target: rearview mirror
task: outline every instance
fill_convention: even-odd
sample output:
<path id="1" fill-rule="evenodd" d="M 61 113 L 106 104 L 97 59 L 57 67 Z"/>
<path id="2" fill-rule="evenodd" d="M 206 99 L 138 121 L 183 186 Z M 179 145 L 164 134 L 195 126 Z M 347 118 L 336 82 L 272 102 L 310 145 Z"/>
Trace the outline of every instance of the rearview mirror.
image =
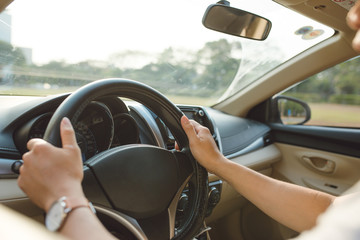
<path id="1" fill-rule="evenodd" d="M 265 40 L 269 33 L 272 25 L 270 21 L 264 18 L 254 14 L 235 8 L 229 6 L 227 1 L 221 1 L 225 2 L 226 6 L 222 3 L 213 4 L 208 7 L 204 15 L 203 20 L 203 24 L 206 28 L 228 34 L 251 39 L 258 40 Z"/>

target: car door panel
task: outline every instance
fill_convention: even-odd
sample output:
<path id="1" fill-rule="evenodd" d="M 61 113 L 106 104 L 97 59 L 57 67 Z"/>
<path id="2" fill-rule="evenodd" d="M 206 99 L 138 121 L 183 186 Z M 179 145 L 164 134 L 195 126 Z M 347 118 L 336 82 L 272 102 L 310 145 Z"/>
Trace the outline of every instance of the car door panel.
<path id="1" fill-rule="evenodd" d="M 296 146 L 290 144 L 276 143 L 276 145 L 282 154 L 282 160 L 273 165 L 273 177 L 299 185 L 311 188 L 332 194 L 333 195 L 340 195 L 354 184 L 360 177 L 360 172 L 357 170 L 360 169 L 360 158 L 334 153 L 328 151 L 318 150 L 313 148 Z M 326 164 L 331 165 L 332 170 L 329 172 L 321 170 L 327 167 L 321 167 L 322 165 L 326 166 Z M 309 163 L 308 159 L 313 159 L 314 162 Z M 320 161 L 315 163 L 314 159 Z"/>
<path id="2" fill-rule="evenodd" d="M 360 179 L 360 172 L 357 170 L 360 169 L 360 129 L 312 126 L 300 125 L 286 125 L 274 123 L 268 125 L 271 127 L 273 140 L 282 154 L 282 161 L 273 165 L 274 169 L 274 177 L 280 179 L 300 185 L 329 193 L 333 195 L 340 195 Z"/>
<path id="3" fill-rule="evenodd" d="M 271 123 L 273 124 L 269 124 L 272 130 L 273 141 L 293 145 L 306 147 L 332 152 L 360 158 L 360 129 L 341 128 L 329 127 L 325 127 L 294 125 L 286 125 L 275 123 Z"/>
<path id="4" fill-rule="evenodd" d="M 287 126 L 283 125 L 276 128 L 272 127 L 276 124 L 270 124 L 272 131 L 272 140 L 276 143 L 272 145 L 280 152 L 280 161 L 273 162 L 271 166 L 271 177 L 305 187 L 319 190 L 336 196 L 340 195 L 357 182 L 360 177 L 360 158 L 335 152 L 348 150 L 352 155 L 356 155 L 357 149 L 352 147 L 357 144 L 357 139 L 353 138 L 357 133 L 348 129 L 339 134 L 342 129 L 334 129 L 333 131 L 326 132 L 325 128 L 321 131 L 300 130 L 300 126 Z M 287 239 L 295 237 L 298 233 L 275 221 L 265 214 L 251 203 L 242 207 L 240 214 L 242 227 L 241 231 L 244 239 L 249 239 L 253 240 L 262 239 Z M 325 150 L 320 150 L 317 148 L 322 148 L 321 141 Z M 348 138 L 346 138 L 346 133 L 350 133 Z M 304 129 L 310 126 L 303 126 Z M 257 229 L 262 229 L 261 233 Z M 352 145 L 348 145 L 349 141 Z"/>

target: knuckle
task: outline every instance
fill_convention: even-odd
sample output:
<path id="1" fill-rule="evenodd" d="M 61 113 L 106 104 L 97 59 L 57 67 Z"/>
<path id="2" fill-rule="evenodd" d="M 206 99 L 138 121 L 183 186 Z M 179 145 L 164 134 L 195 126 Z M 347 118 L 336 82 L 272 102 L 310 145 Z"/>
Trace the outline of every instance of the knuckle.
<path id="1" fill-rule="evenodd" d="M 202 126 L 202 129 L 205 133 L 210 134 L 210 130 L 206 127 Z"/>
<path id="2" fill-rule="evenodd" d="M 22 189 L 24 189 L 23 181 L 23 177 L 20 175 L 17 180 L 17 182 L 18 186 Z"/>
<path id="3" fill-rule="evenodd" d="M 22 173 L 23 175 L 25 170 L 24 169 L 24 165 L 23 165 L 21 167 L 20 165 L 19 171 L 20 175 L 19 176 L 20 179 Z"/>
<path id="4" fill-rule="evenodd" d="M 23 154 L 22 158 L 24 162 L 24 163 L 29 160 L 30 156 L 30 154 L 31 153 L 27 152 Z"/>
<path id="5" fill-rule="evenodd" d="M 38 142 L 34 144 L 33 148 L 33 152 L 36 154 L 41 153 L 47 150 L 48 144 L 44 142 Z"/>
<path id="6" fill-rule="evenodd" d="M 76 153 L 80 153 L 81 152 L 80 148 L 77 144 L 73 144 L 75 145 L 72 145 L 73 151 Z"/>
<path id="7" fill-rule="evenodd" d="M 79 155 L 81 154 L 81 150 L 79 146 L 77 144 L 73 144 L 71 145 L 67 145 L 66 148 L 71 152 L 74 154 Z"/>

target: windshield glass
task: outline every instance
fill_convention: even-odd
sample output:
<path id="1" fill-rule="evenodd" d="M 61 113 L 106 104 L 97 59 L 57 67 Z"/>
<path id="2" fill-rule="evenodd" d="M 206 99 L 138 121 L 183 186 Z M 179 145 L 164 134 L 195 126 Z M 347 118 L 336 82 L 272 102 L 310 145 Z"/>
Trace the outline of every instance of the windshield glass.
<path id="1" fill-rule="evenodd" d="M 267 40 L 259 41 L 244 39 L 206 29 L 202 24 L 202 17 L 208 5 L 215 3 L 215 1 L 174 0 L 170 1 L 135 1 L 105 0 L 99 1 L 79 0 L 75 1 L 65 0 L 58 1 L 38 0 L 15 0 L 0 16 L 0 93 L 19 95 L 47 95 L 73 91 L 79 87 L 92 81 L 105 78 L 126 78 L 142 82 L 155 88 L 177 103 L 187 103 L 203 105 L 212 105 L 242 89 L 259 78 L 267 72 L 306 49 L 333 35 L 333 30 L 293 12 L 269 0 L 259 1 L 231 1 L 231 5 L 260 15 L 272 21 L 272 29 Z"/>

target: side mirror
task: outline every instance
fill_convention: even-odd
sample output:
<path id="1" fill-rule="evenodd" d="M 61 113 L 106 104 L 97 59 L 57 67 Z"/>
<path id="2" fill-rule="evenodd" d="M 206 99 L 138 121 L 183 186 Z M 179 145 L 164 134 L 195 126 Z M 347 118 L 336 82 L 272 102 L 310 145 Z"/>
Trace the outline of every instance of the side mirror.
<path id="1" fill-rule="evenodd" d="M 269 33 L 272 25 L 270 21 L 264 18 L 254 14 L 245 11 L 240 9 L 234 8 L 229 6 L 229 2 L 225 1 L 220 1 L 219 3 L 210 5 L 207 9 L 203 17 L 203 24 L 206 28 L 228 34 L 251 39 L 258 40 L 265 40 Z"/>
<path id="2" fill-rule="evenodd" d="M 311 117 L 311 112 L 310 108 L 308 104 L 298 99 L 286 96 L 276 96 L 272 101 L 272 108 L 274 113 L 273 117 L 275 122 L 279 122 L 288 125 L 301 125 L 307 122 Z"/>

